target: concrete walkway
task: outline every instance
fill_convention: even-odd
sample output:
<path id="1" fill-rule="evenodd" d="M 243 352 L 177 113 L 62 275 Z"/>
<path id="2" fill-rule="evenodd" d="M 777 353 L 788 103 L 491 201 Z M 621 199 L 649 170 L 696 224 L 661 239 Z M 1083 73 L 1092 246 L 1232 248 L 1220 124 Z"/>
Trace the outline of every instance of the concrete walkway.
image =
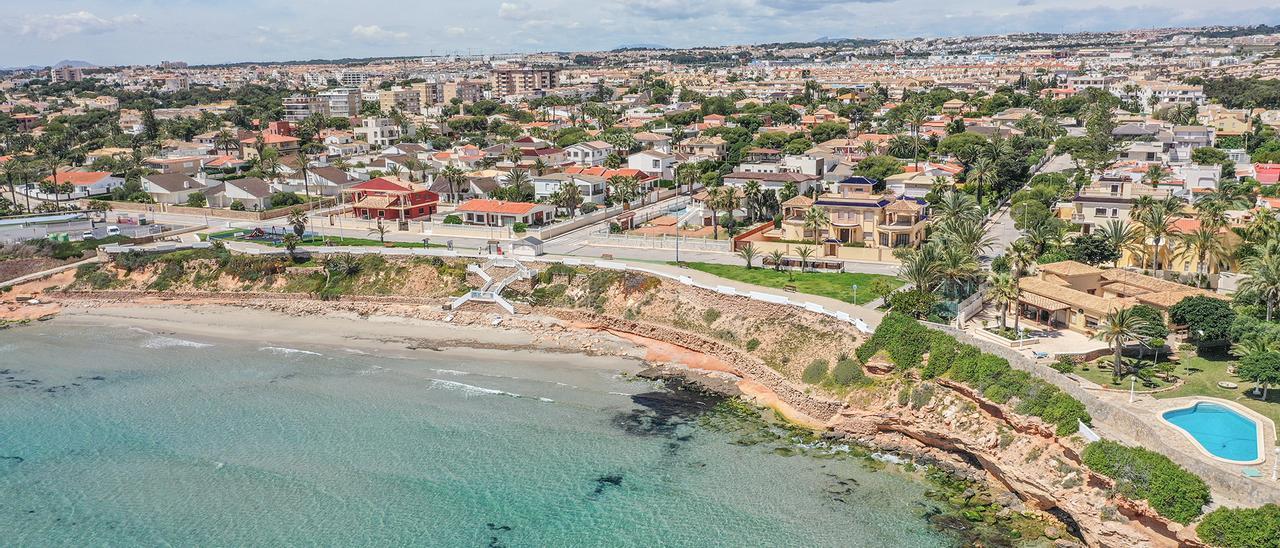
<path id="1" fill-rule="evenodd" d="M 17 277 L 10 280 L 0 282 L 0 287 L 6 287 L 13 286 L 51 276 L 63 272 L 77 268 L 82 265 L 100 262 L 99 256 L 95 255 L 88 259 L 63 265 L 49 269 Z"/>

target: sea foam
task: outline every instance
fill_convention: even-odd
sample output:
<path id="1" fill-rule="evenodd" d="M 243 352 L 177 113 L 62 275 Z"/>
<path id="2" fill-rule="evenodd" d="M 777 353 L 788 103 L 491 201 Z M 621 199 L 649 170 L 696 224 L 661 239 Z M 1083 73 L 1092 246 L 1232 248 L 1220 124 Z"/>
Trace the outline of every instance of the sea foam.
<path id="1" fill-rule="evenodd" d="M 159 336 L 155 336 L 142 343 L 142 348 L 154 349 L 177 348 L 185 347 L 188 348 L 204 348 L 213 346 L 212 344 L 204 343 L 182 339 L 171 337 Z"/>
<path id="2" fill-rule="evenodd" d="M 269 346 L 259 348 L 259 350 L 282 355 L 306 355 L 323 356 L 320 353 L 311 351 L 282 347 L 275 347 Z"/>

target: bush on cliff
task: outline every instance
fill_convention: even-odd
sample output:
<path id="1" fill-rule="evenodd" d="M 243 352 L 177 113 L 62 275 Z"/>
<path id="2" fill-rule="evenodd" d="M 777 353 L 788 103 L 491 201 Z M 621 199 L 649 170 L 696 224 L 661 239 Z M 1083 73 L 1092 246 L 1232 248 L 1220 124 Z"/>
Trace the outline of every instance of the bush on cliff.
<path id="1" fill-rule="evenodd" d="M 1280 547 L 1280 507 L 1275 504 L 1267 504 L 1257 508 L 1239 509 L 1219 508 L 1208 514 L 1197 528 L 1197 534 L 1202 541 L 1212 546 L 1226 548 L 1273 548 Z"/>
<path id="2" fill-rule="evenodd" d="M 804 370 L 801 378 L 803 382 L 810 384 L 817 384 L 822 382 L 825 378 L 828 372 L 830 365 L 828 361 L 823 359 L 816 359 L 807 366 Z"/>
<path id="3" fill-rule="evenodd" d="M 1130 447 L 1111 441 L 1104 440 L 1088 444 L 1083 453 L 1083 461 L 1091 470 L 1115 480 L 1120 493 L 1130 498 L 1146 500 L 1161 516 L 1180 523 L 1186 524 L 1202 513 L 1202 509 L 1210 500 L 1209 488 L 1202 479 L 1179 466 L 1164 455 L 1142 448 Z"/>
<path id="4" fill-rule="evenodd" d="M 982 352 L 974 346 L 961 343 L 946 333 L 930 329 L 906 315 L 891 312 L 883 320 L 871 337 L 857 349 L 856 356 L 863 364 L 882 349 L 899 369 L 919 368 L 927 352 L 928 359 L 920 373 L 924 379 L 946 376 L 979 392 L 986 398 L 999 403 L 1007 403 L 1017 398 L 1016 412 L 1041 418 L 1055 425 L 1057 435 L 1070 435 L 1078 430 L 1077 420 L 1088 424 L 1091 420 L 1082 403 L 1046 381 L 1034 377 L 1027 372 L 1013 369 L 1006 359 Z"/>
<path id="5" fill-rule="evenodd" d="M 859 363 L 851 359 L 846 358 L 838 362 L 832 372 L 832 376 L 835 382 L 840 385 L 846 386 L 864 383 L 866 378 Z"/>

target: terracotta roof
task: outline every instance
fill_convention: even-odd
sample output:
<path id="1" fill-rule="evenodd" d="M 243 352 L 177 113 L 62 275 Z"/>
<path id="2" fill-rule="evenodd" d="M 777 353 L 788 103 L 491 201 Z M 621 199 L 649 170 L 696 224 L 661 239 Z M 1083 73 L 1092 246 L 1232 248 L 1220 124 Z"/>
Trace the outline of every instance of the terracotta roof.
<path id="1" fill-rule="evenodd" d="M 1102 272 L 1102 279 L 1104 280 L 1123 283 L 1127 285 L 1146 289 L 1152 292 L 1184 292 L 1196 289 L 1189 286 L 1122 269 L 1116 268 L 1107 270 Z"/>
<path id="2" fill-rule="evenodd" d="M 396 198 L 389 196 L 368 196 L 353 205 L 353 207 L 371 209 L 383 209 L 388 207 Z"/>
<path id="3" fill-rule="evenodd" d="M 1043 296 L 1032 293 L 1022 293 L 1019 297 L 1019 301 L 1048 311 L 1055 311 L 1069 309 L 1071 306 Z"/>
<path id="4" fill-rule="evenodd" d="M 70 183 L 77 186 L 86 186 L 99 182 L 103 179 L 111 176 L 111 172 L 79 172 L 70 171 L 66 172 L 59 172 L 57 178 L 58 183 Z M 44 181 L 53 181 L 53 176 L 47 176 Z"/>
<path id="5" fill-rule="evenodd" d="M 1099 274 L 1104 270 L 1074 261 L 1069 260 L 1064 261 L 1039 265 L 1038 269 L 1043 272 L 1046 272 L 1063 276 L 1073 276 L 1087 274 Z"/>
<path id="6" fill-rule="evenodd" d="M 455 211 L 462 212 L 490 213 L 523 215 L 529 213 L 539 206 L 539 204 L 523 202 L 513 202 L 485 199 L 473 199 L 459 205 Z"/>
<path id="7" fill-rule="evenodd" d="M 169 192 L 178 192 L 183 190 L 200 189 L 204 187 L 198 181 L 184 174 L 176 173 L 170 174 L 154 174 L 142 176 L 142 179 Z"/>
<path id="8" fill-rule="evenodd" d="M 886 207 L 884 211 L 896 213 L 917 213 L 923 209 L 923 206 L 914 200 L 904 199 L 894 202 Z"/>
<path id="9" fill-rule="evenodd" d="M 782 203 L 781 206 L 802 207 L 812 206 L 815 200 L 805 195 L 801 194 L 787 200 Z"/>
<path id="10" fill-rule="evenodd" d="M 1130 307 L 1138 301 L 1132 298 L 1117 298 L 1107 299 L 1068 287 L 1057 285 L 1032 277 L 1019 278 L 1019 285 L 1027 299 L 1026 294 L 1036 294 L 1056 302 L 1067 303 L 1070 307 L 1082 309 L 1097 314 L 1104 314 L 1111 311 Z"/>

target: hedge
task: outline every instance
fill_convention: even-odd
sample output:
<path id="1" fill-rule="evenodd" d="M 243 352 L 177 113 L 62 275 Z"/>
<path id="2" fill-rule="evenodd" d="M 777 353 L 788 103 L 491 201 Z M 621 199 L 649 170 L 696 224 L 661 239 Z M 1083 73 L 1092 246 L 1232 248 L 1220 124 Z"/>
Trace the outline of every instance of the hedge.
<path id="1" fill-rule="evenodd" d="M 857 358 L 864 364 L 881 350 L 885 351 L 892 362 L 901 369 L 920 368 L 926 353 L 930 358 L 921 371 L 921 376 L 926 379 L 945 376 L 972 388 L 991 400 L 1002 404 L 1017 399 L 1016 412 L 1038 417 L 1055 425 L 1057 435 L 1070 435 L 1078 430 L 1077 420 L 1087 424 L 1092 421 L 1083 404 L 1046 381 L 1036 378 L 1024 371 L 1013 369 L 1004 358 L 982 352 L 974 346 L 962 343 L 946 333 L 930 329 L 914 319 L 892 311 L 884 319 L 870 338 L 856 350 Z"/>
<path id="2" fill-rule="evenodd" d="M 1280 548 L 1280 507 L 1275 504 L 1267 504 L 1258 508 L 1242 509 L 1219 508 L 1205 516 L 1197 529 L 1197 534 L 1202 541 L 1212 546 L 1227 548 Z"/>
<path id="3" fill-rule="evenodd" d="M 1202 479 L 1182 468 L 1162 454 L 1141 448 L 1129 447 L 1113 441 L 1104 440 L 1088 444 L 1083 453 L 1084 463 L 1092 470 L 1115 480 L 1120 492 L 1131 498 L 1146 500 L 1160 515 L 1177 522 L 1186 524 L 1201 514 L 1205 505 L 1210 502 L 1210 490 Z"/>

